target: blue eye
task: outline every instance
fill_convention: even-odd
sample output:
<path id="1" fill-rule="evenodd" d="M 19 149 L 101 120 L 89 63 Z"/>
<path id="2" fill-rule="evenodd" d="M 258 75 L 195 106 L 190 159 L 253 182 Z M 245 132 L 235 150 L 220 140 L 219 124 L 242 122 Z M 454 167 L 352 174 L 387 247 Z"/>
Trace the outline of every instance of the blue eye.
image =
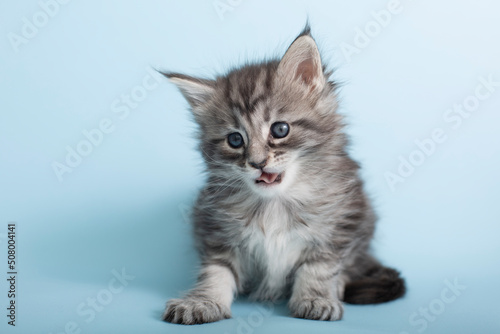
<path id="1" fill-rule="evenodd" d="M 289 132 L 289 128 L 290 129 L 288 124 L 284 122 L 275 122 L 271 127 L 271 133 L 274 138 L 283 138 L 287 136 Z"/>
<path id="2" fill-rule="evenodd" d="M 242 147 L 244 143 L 243 138 L 240 133 L 236 133 L 236 132 L 228 135 L 228 144 L 233 148 L 238 148 Z"/>

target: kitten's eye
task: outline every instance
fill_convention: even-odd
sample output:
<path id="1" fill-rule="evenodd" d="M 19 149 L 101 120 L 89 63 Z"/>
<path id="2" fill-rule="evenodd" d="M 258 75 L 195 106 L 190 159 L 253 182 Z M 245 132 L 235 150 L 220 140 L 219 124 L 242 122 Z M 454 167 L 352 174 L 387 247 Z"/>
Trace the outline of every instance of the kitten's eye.
<path id="1" fill-rule="evenodd" d="M 287 123 L 283 122 L 275 122 L 271 127 L 271 133 L 274 138 L 283 138 L 287 136 L 289 132 L 289 126 Z"/>
<path id="2" fill-rule="evenodd" d="M 236 132 L 228 135 L 228 144 L 233 148 L 238 148 L 242 147 L 244 143 L 243 138 L 240 133 L 236 133 Z"/>

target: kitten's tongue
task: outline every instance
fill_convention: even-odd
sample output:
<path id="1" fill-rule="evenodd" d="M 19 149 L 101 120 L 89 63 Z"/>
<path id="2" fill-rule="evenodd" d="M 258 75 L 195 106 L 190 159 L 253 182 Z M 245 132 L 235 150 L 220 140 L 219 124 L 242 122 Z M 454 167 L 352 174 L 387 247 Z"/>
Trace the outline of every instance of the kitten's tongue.
<path id="1" fill-rule="evenodd" d="M 269 184 L 274 182 L 278 176 L 280 174 L 276 173 L 270 173 L 262 172 L 262 173 L 258 179 L 257 177 L 257 181 L 262 181 Z"/>

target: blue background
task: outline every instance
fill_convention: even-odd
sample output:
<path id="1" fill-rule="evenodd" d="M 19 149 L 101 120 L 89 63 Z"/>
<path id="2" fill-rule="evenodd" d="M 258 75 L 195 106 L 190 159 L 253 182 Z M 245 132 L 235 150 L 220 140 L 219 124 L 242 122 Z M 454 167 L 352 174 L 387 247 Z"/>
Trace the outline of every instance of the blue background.
<path id="1" fill-rule="evenodd" d="M 347 58 L 341 46 L 354 45 L 357 31 L 374 23 L 373 13 L 387 8 L 388 1 L 232 1 L 232 8 L 219 16 L 212 1 L 71 1 L 53 12 L 41 28 L 16 49 L 9 40 L 13 33 L 21 35 L 25 16 L 30 22 L 43 9 L 36 0 L 0 3 L 0 193 L 1 333 L 61 333 L 73 321 L 82 333 L 394 333 L 499 333 L 498 302 L 500 298 L 499 234 L 500 86 L 455 128 L 443 118 L 452 106 L 471 100 L 482 77 L 500 81 L 500 5 L 493 0 L 463 1 L 401 0 L 401 10 L 356 53 Z M 404 299 L 377 306 L 347 306 L 342 322 L 319 322 L 290 318 L 284 304 L 274 305 L 269 313 L 258 304 L 239 299 L 232 307 L 233 319 L 189 328 L 159 321 L 166 301 L 193 286 L 197 263 L 186 213 L 203 181 L 201 159 L 197 153 L 187 104 L 174 86 L 162 79 L 158 85 L 149 76 L 151 66 L 205 77 L 246 61 L 282 54 L 302 28 L 308 16 L 325 62 L 337 69 L 334 78 L 343 82 L 341 112 L 346 115 L 353 156 L 363 164 L 363 175 L 380 217 L 373 249 L 384 262 L 401 270 L 408 282 L 408 294 Z M 18 222 L 18 272 L 17 327 L 7 326 L 6 242 L 7 222 Z M 68 146 L 73 149 L 86 138 L 81 131 L 96 129 L 105 118 L 112 122 L 113 128 L 70 173 L 65 173 L 60 181 L 53 169 L 54 162 L 65 163 Z M 404 181 L 391 189 L 386 180 L 386 172 L 397 173 L 400 156 L 407 158 L 419 148 L 414 141 L 429 138 L 437 127 L 447 136 Z M 93 319 L 78 312 L 79 305 L 99 296 L 106 303 Z M 110 294 L 108 286 L 115 270 L 134 276 L 119 293 Z M 450 297 L 445 280 L 462 285 L 453 302 L 443 303 L 442 293 Z M 121 95 L 134 93 L 144 99 L 134 107 L 125 107 Z M 432 308 L 427 319 L 420 312 Z M 144 90 L 143 79 L 151 90 Z"/>

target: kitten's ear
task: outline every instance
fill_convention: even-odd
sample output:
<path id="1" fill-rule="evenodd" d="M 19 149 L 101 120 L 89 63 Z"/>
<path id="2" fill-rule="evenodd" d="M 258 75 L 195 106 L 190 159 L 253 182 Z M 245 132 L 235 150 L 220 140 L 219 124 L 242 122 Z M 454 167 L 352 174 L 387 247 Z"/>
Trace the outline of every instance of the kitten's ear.
<path id="1" fill-rule="evenodd" d="M 214 94 L 215 88 L 215 81 L 197 78 L 177 73 L 161 72 L 164 75 L 173 83 L 178 87 L 186 99 L 193 108 L 198 107 L 203 104 Z"/>
<path id="2" fill-rule="evenodd" d="M 325 84 L 325 78 L 318 48 L 315 41 L 310 34 L 309 28 L 307 27 L 295 40 L 290 46 L 281 60 L 278 67 L 278 73 L 285 78 L 285 80 L 297 80 L 308 87 L 312 90 L 321 90 Z"/>

